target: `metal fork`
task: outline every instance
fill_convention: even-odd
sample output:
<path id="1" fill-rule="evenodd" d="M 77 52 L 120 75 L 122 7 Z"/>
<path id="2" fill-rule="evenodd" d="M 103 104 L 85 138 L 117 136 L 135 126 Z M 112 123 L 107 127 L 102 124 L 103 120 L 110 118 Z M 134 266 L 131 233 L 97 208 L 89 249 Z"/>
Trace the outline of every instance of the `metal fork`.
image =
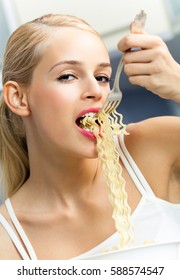
<path id="1" fill-rule="evenodd" d="M 121 101 L 122 97 L 122 93 L 119 86 L 119 81 L 120 75 L 122 71 L 124 64 L 123 65 L 124 55 L 122 55 L 122 56 L 119 63 L 117 68 L 114 82 L 113 87 L 106 100 L 104 104 L 100 110 L 99 113 L 103 110 L 105 113 L 110 114 L 117 108 Z M 134 20 L 131 25 L 130 28 L 131 33 L 141 33 L 144 27 L 147 15 L 146 14 L 143 9 L 135 16 Z"/>

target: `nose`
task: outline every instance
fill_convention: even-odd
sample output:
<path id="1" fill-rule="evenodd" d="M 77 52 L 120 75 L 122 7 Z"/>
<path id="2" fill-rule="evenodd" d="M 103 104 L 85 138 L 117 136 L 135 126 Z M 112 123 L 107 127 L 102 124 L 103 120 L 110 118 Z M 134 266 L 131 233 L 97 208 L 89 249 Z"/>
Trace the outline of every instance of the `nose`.
<path id="1" fill-rule="evenodd" d="M 103 89 L 101 85 L 99 83 L 94 76 L 92 77 L 87 78 L 84 82 L 84 84 L 82 96 L 83 99 L 88 99 L 101 100 L 104 94 L 103 93 Z"/>

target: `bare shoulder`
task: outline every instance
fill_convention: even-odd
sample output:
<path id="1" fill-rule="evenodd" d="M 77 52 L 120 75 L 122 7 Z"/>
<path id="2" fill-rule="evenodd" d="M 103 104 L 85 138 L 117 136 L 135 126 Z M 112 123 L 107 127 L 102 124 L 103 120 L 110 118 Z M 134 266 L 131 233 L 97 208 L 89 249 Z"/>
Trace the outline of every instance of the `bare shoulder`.
<path id="1" fill-rule="evenodd" d="M 12 243 L 11 239 L 8 234 L 1 222 L 1 220 L 4 218 L 8 223 L 5 207 L 3 204 L 0 208 L 0 216 L 1 214 L 0 221 L 0 260 L 17 260 L 21 259 L 15 248 L 13 243 Z"/>
<path id="2" fill-rule="evenodd" d="M 127 141 L 131 148 L 132 144 L 137 146 L 142 145 L 146 148 L 148 144 L 149 148 L 153 147 L 155 149 L 166 150 L 171 151 L 172 157 L 180 157 L 180 117 L 172 116 L 165 116 L 161 117 L 157 117 L 149 119 L 136 123 L 129 124 L 127 127 L 127 131 L 129 132 L 129 137 L 127 137 Z"/>
<path id="3" fill-rule="evenodd" d="M 180 181 L 180 117 L 175 117 L 158 117 L 149 119 L 136 123 L 131 124 L 127 126 L 127 130 L 129 133 L 129 135 L 125 136 L 125 143 L 131 155 L 134 160 L 154 192 L 158 197 L 166 200 L 172 202 L 179 203 L 180 199 L 180 187 L 179 189 Z"/>
<path id="4" fill-rule="evenodd" d="M 163 132 L 167 137 L 166 138 L 170 137 L 171 136 L 179 136 L 180 132 L 180 117 L 176 116 L 163 116 L 161 117 L 156 117 L 144 120 L 137 123 L 134 123 L 128 124 L 127 129 L 129 133 L 133 133 L 134 135 L 143 134 L 145 137 L 147 134 L 148 138 L 150 136 L 156 137 L 154 136 L 161 137 Z"/>

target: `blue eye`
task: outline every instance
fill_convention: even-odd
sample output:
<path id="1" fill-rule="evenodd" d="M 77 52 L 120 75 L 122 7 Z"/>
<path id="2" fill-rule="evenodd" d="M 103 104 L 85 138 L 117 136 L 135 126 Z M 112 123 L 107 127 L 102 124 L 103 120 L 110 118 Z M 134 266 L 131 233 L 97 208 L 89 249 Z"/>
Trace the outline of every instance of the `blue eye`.
<path id="1" fill-rule="evenodd" d="M 109 77 L 100 75 L 101 76 L 97 76 L 96 79 L 98 81 L 102 83 L 109 83 L 110 82 L 110 78 Z"/>
<path id="2" fill-rule="evenodd" d="M 75 79 L 75 76 L 71 74 L 65 74 L 57 78 L 58 81 L 65 82 L 71 81 Z"/>

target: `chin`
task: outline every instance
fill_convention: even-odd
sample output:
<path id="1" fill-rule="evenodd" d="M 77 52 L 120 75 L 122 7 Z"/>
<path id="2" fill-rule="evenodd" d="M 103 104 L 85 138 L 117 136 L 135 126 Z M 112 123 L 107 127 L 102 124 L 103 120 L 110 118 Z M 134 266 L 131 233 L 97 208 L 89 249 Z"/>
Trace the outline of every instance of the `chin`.
<path id="1" fill-rule="evenodd" d="M 90 153 L 90 151 L 87 155 L 87 152 L 83 157 L 83 158 L 92 159 L 98 158 L 98 154 L 96 150 L 95 152 Z"/>
<path id="2" fill-rule="evenodd" d="M 98 158 L 98 153 L 96 149 L 97 148 L 90 149 L 86 148 L 82 154 L 81 152 L 81 158 L 92 159 Z"/>

